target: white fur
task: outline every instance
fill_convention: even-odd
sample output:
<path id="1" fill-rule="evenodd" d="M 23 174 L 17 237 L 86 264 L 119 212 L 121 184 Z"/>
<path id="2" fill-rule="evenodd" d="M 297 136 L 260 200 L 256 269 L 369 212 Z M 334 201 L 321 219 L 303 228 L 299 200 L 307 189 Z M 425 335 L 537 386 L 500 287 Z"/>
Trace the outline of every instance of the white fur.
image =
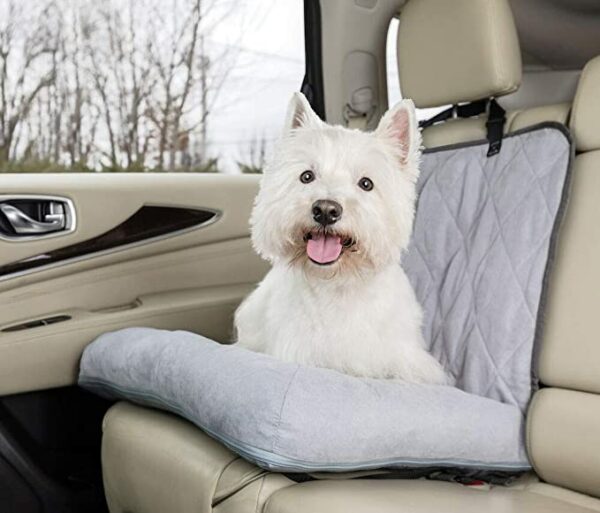
<path id="1" fill-rule="evenodd" d="M 239 345 L 289 361 L 335 369 L 357 376 L 393 378 L 422 383 L 448 383 L 449 379 L 442 367 L 424 348 L 421 332 L 422 311 L 407 277 L 399 264 L 402 252 L 408 244 L 412 229 L 421 142 L 412 102 L 405 100 L 386 113 L 375 133 L 369 133 L 326 125 L 314 114 L 305 98 L 298 92 L 291 101 L 284 135 L 263 177 L 251 219 L 253 244 L 258 253 L 272 263 L 272 270 L 236 311 L 235 321 Z M 303 235 L 316 228 L 311 211 L 313 202 L 319 199 L 332 199 L 343 205 L 343 216 L 331 228 L 334 232 L 352 237 L 357 245 L 345 251 L 337 262 L 327 266 L 316 265 L 307 257 Z M 368 177 L 375 183 L 372 191 L 364 191 L 357 184 L 362 177 Z M 307 169 L 313 170 L 317 178 L 307 185 L 298 178 Z"/>

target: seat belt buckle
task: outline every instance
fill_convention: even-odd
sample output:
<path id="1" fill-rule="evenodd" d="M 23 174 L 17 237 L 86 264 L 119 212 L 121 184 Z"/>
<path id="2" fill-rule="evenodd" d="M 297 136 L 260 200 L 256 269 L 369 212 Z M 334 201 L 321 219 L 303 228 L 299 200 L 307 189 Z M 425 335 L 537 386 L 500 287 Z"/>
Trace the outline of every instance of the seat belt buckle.
<path id="1" fill-rule="evenodd" d="M 356 128 L 365 130 L 376 109 L 373 92 L 370 87 L 364 87 L 357 90 L 352 94 L 350 101 L 344 107 L 343 117 L 348 128 Z"/>
<path id="2" fill-rule="evenodd" d="M 486 123 L 487 137 L 489 144 L 487 155 L 488 158 L 496 155 L 501 151 L 504 127 L 506 120 L 505 110 L 492 98 L 489 102 L 489 106 L 488 119 Z"/>

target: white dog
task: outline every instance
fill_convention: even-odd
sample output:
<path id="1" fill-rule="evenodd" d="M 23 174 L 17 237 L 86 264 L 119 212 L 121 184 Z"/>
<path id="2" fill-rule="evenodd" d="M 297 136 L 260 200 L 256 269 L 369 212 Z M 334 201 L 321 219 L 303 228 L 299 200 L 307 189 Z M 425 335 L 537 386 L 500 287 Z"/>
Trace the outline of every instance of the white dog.
<path id="1" fill-rule="evenodd" d="M 402 251 L 408 246 L 413 224 L 421 140 L 412 102 L 406 99 L 385 114 L 375 132 L 369 133 L 324 124 L 313 111 L 304 96 L 298 93 L 292 98 L 288 112 L 285 132 L 272 161 L 266 168 L 251 218 L 253 244 L 258 253 L 272 263 L 272 269 L 236 312 L 235 321 L 239 345 L 288 361 L 335 369 L 355 376 L 400 379 L 410 382 L 444 384 L 450 380 L 439 362 L 425 350 L 421 332 L 422 312 L 409 281 L 399 264 Z"/>

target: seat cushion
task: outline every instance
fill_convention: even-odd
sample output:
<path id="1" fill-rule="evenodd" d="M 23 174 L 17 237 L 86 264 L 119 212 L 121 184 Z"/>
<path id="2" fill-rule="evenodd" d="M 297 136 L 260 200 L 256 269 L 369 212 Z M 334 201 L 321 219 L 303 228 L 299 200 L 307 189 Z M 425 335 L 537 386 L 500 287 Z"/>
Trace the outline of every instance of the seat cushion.
<path id="1" fill-rule="evenodd" d="M 191 512 L 197 507 L 205 509 L 211 506 L 215 489 L 221 473 L 239 457 L 217 442 L 207 437 L 198 437 L 198 431 L 193 425 L 179 421 L 176 417 L 159 413 L 153 410 L 147 410 L 125 403 L 120 403 L 110 409 L 104 420 L 103 431 L 102 461 L 105 491 L 110 504 L 115 504 L 110 511 L 121 511 L 116 505 L 126 505 L 129 511 L 158 512 L 174 511 Z"/>
<path id="2" fill-rule="evenodd" d="M 281 475 L 270 474 L 248 463 L 202 432 L 190 423 L 174 415 L 121 402 L 115 405 L 107 413 L 103 423 L 102 464 L 105 493 L 111 513 L 202 513 L 212 511 L 213 506 L 253 483 L 258 482 L 266 490 L 271 491 L 292 483 Z M 257 500 L 255 495 L 251 500 L 253 508 Z"/>
<path id="3" fill-rule="evenodd" d="M 298 365 L 234 346 L 224 346 L 196 334 L 144 328 L 129 328 L 101 336 L 85 350 L 81 365 L 80 385 L 102 395 L 123 398 L 145 405 L 158 407 L 181 415 L 248 460 L 266 469 L 285 472 L 338 471 L 379 468 L 448 468 L 521 472 L 530 468 L 524 450 L 522 415 L 517 407 L 463 392 L 455 387 L 415 384 L 353 377 L 332 370 Z"/>
<path id="4" fill-rule="evenodd" d="M 539 474 L 545 481 L 596 496 L 600 496 L 600 396 L 596 394 L 553 388 L 544 388 L 535 394 L 530 407 L 528 419 L 528 447 L 531 460 Z"/>
<path id="5" fill-rule="evenodd" d="M 468 487 L 453 483 L 386 479 L 380 472 L 379 479 L 349 479 L 345 476 L 319 475 L 322 480 L 299 484 L 282 475 L 266 472 L 246 462 L 218 444 L 190 423 L 174 415 L 125 403 L 117 403 L 107 414 L 103 424 L 102 463 L 107 500 L 111 513 L 305 513 L 348 513 L 356 511 L 362 513 L 467 513 L 484 511 L 490 513 L 588 513 L 600 511 L 600 500 L 541 483 L 530 476 L 524 483 L 518 482 L 508 487 Z"/>
<path id="6" fill-rule="evenodd" d="M 547 496 L 527 488 L 494 488 L 487 490 L 451 483 L 429 481 L 368 480 L 318 481 L 300 484 L 277 491 L 268 499 L 263 513 L 347 513 L 351 512 L 370 513 L 565 513 L 588 513 L 600 511 L 600 501 L 587 500 L 583 498 L 574 502 L 574 498 L 567 494 L 560 498 Z"/>

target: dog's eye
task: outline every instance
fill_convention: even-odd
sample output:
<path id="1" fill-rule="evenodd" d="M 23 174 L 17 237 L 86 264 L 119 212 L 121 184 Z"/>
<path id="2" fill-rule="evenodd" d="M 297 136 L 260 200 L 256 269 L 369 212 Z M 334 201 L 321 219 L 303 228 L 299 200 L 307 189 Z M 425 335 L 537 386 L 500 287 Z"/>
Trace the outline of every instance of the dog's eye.
<path id="1" fill-rule="evenodd" d="M 315 177 L 314 172 L 310 170 L 305 170 L 300 176 L 300 181 L 305 184 L 307 184 L 313 181 L 314 181 Z"/>
<path id="2" fill-rule="evenodd" d="M 359 180 L 358 185 L 359 187 L 365 191 L 370 191 L 373 189 L 374 185 L 372 180 L 366 177 L 364 177 Z"/>

